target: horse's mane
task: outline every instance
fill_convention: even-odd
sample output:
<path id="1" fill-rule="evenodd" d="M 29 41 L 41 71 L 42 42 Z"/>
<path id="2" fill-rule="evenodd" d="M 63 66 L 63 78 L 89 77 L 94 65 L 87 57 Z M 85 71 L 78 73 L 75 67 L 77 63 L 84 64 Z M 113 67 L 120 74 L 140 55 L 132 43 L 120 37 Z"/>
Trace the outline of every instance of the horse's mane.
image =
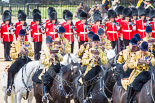
<path id="1" fill-rule="evenodd" d="M 69 65 L 63 66 L 61 68 L 61 73 L 63 73 L 63 74 L 69 71 L 72 65 L 71 64 L 67 64 Z"/>

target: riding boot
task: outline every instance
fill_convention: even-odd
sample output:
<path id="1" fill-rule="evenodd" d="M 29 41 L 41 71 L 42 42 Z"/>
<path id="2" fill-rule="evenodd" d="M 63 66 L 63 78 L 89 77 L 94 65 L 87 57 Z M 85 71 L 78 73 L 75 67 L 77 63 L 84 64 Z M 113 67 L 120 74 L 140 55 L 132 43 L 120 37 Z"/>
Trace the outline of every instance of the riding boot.
<path id="1" fill-rule="evenodd" d="M 88 89 L 87 91 L 87 86 L 83 87 L 84 88 L 83 97 L 84 95 L 83 102 L 83 103 L 87 103 L 87 93 Z"/>
<path id="2" fill-rule="evenodd" d="M 42 101 L 43 103 L 47 103 L 47 98 L 48 100 L 47 93 L 47 88 L 44 84 L 43 86 L 43 94 Z"/>
<path id="3" fill-rule="evenodd" d="M 125 103 L 130 103 L 130 102 L 132 98 L 131 99 L 134 89 L 133 91 L 133 86 L 128 86 L 127 89 L 127 94 Z"/>
<path id="4" fill-rule="evenodd" d="M 13 81 L 13 73 L 9 73 L 8 71 L 8 79 L 7 83 L 8 81 L 7 86 L 7 95 L 10 96 L 11 96 L 12 87 Z"/>

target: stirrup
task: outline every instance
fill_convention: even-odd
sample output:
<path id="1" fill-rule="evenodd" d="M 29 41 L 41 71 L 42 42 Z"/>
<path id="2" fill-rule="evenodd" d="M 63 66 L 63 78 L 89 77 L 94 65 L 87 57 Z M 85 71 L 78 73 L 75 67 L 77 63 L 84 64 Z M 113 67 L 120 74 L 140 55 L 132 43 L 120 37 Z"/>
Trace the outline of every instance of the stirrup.
<path id="1" fill-rule="evenodd" d="M 11 91 L 13 90 L 9 87 L 6 92 L 7 92 L 7 95 L 10 96 L 11 96 Z"/>
<path id="2" fill-rule="evenodd" d="M 42 102 L 45 103 L 47 103 L 48 99 L 47 95 L 45 94 L 42 98 Z"/>
<path id="3" fill-rule="evenodd" d="M 83 103 L 87 103 L 87 100 L 85 99 L 84 98 Z"/>

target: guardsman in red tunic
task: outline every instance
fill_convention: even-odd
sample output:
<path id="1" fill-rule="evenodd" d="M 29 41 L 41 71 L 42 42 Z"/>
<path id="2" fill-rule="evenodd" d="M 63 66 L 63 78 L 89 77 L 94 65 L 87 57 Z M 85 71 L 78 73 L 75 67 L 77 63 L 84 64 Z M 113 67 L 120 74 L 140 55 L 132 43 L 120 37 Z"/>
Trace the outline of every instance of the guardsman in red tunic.
<path id="1" fill-rule="evenodd" d="M 98 34 L 98 30 L 99 28 L 103 28 L 103 25 L 101 25 L 102 21 L 102 19 L 100 11 L 98 11 L 98 10 L 94 12 L 92 16 L 93 16 L 93 20 L 94 24 L 93 23 L 91 27 L 91 31 L 92 31 L 96 34 Z"/>
<path id="2" fill-rule="evenodd" d="M 47 11 L 48 13 L 48 17 L 49 17 L 45 22 L 45 27 L 47 28 L 48 24 L 51 22 L 50 17 L 51 19 L 50 14 L 51 16 L 52 12 L 56 12 L 55 8 L 53 7 L 49 7 Z M 45 30 L 46 34 L 46 37 L 47 35 L 48 37 L 47 32 L 46 30 L 48 29 Z M 53 39 L 53 38 L 52 37 L 52 39 Z"/>
<path id="3" fill-rule="evenodd" d="M 2 19 L 3 17 L 3 23 L 1 25 L 1 41 L 4 45 L 4 55 L 5 61 L 11 61 L 11 59 L 9 55 L 10 55 L 10 51 L 11 45 L 13 41 L 13 37 L 14 33 L 13 28 L 14 30 L 13 25 L 11 22 L 11 12 L 7 10 L 5 11 L 4 11 L 3 15 Z"/>
<path id="4" fill-rule="evenodd" d="M 83 43 L 88 42 L 88 34 L 89 30 L 87 22 L 87 13 L 83 11 L 83 12 L 80 13 L 80 21 L 82 22 L 78 23 L 77 28 L 77 34 L 80 41 L 79 46 L 80 48 L 80 45 L 85 44 Z"/>
<path id="5" fill-rule="evenodd" d="M 135 25 L 135 30 L 136 28 L 136 24 L 138 17 L 138 9 L 136 8 L 131 8 L 132 10 L 132 19 L 131 20 L 134 25 Z M 136 30 L 132 32 L 134 32 L 134 34 L 136 34 Z"/>
<path id="6" fill-rule="evenodd" d="M 119 37 L 118 30 L 119 32 L 120 28 L 117 22 L 115 22 L 116 14 L 117 13 L 113 10 L 109 10 L 108 13 L 109 23 L 108 21 L 105 25 L 106 29 L 106 32 L 108 40 L 110 40 L 113 48 L 114 49 L 117 44 L 117 41 Z"/>
<path id="7" fill-rule="evenodd" d="M 139 20 L 137 20 L 137 21 L 136 25 L 137 23 L 136 28 L 138 30 L 136 30 L 139 35 L 140 33 L 141 38 L 144 39 L 142 38 L 146 37 L 145 31 L 146 25 L 145 27 L 145 22 L 146 10 L 143 8 L 138 8 L 138 15 L 139 13 L 138 17 L 139 15 Z"/>
<path id="8" fill-rule="evenodd" d="M 41 14 L 40 10 L 38 9 L 34 9 L 32 13 L 33 20 L 34 20 L 34 16 L 36 13 L 40 13 Z M 30 23 L 31 33 L 31 41 L 33 41 L 32 32 L 32 25 L 36 23 L 33 21 Z"/>
<path id="9" fill-rule="evenodd" d="M 28 29 L 29 29 L 27 24 L 26 21 L 26 15 L 24 11 L 23 10 L 19 10 L 18 13 L 18 18 L 19 22 L 17 22 L 15 26 L 16 30 L 15 29 L 16 41 L 18 39 L 18 35 L 20 30 L 22 29 L 25 30 L 26 34 L 25 37 L 25 41 L 28 41 L 27 33 L 28 35 L 29 31 Z"/>
<path id="10" fill-rule="evenodd" d="M 72 11 L 71 13 L 69 10 L 64 10 L 63 13 L 63 17 L 66 22 L 64 23 L 62 23 L 62 25 L 65 29 L 65 33 L 64 37 L 70 42 L 71 46 L 71 53 L 73 53 L 74 47 L 74 35 L 75 31 L 74 33 L 75 29 L 75 28 L 72 21 L 73 17 Z"/>
<path id="11" fill-rule="evenodd" d="M 130 18 L 132 15 L 132 10 L 129 8 L 124 8 L 123 13 L 123 17 L 125 18 L 121 24 L 121 31 L 123 38 L 124 45 L 125 47 L 129 45 L 130 40 L 133 38 L 134 34 L 133 35 L 133 30 L 136 30 L 135 26 L 132 22 Z"/>
<path id="12" fill-rule="evenodd" d="M 123 18 L 122 12 L 123 12 L 124 7 L 123 6 L 119 6 L 115 9 L 116 15 L 117 13 L 117 18 L 114 20 L 119 24 L 122 22 Z"/>
<path id="13" fill-rule="evenodd" d="M 33 19 L 35 20 L 32 20 L 36 23 L 33 24 L 31 30 L 32 28 L 32 34 L 31 34 L 33 38 L 34 46 L 35 56 L 35 60 L 39 60 L 40 58 L 40 53 L 42 45 L 43 37 L 42 39 L 43 32 L 44 34 L 44 29 L 42 28 L 44 28 L 42 24 L 41 23 L 41 17 L 40 13 L 36 13 L 36 15 L 35 13 Z"/>
<path id="14" fill-rule="evenodd" d="M 57 12 L 55 11 L 51 11 L 49 15 L 50 22 L 47 24 L 46 25 L 46 36 L 51 36 L 53 41 L 54 40 L 57 38 L 58 38 L 58 30 L 57 29 L 58 25 L 57 16 Z"/>
<path id="15" fill-rule="evenodd" d="M 152 37 L 155 38 L 155 10 L 151 10 L 150 13 L 150 18 L 151 20 L 150 25 L 152 29 Z"/>

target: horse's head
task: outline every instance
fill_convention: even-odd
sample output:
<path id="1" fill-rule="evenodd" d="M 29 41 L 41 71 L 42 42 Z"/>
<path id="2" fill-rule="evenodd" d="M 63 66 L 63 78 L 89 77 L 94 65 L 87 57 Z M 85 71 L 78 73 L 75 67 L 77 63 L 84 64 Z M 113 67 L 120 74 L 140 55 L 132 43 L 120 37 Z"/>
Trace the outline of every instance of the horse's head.
<path id="1" fill-rule="evenodd" d="M 111 68 L 106 70 L 105 72 L 104 79 L 105 84 L 108 83 L 115 82 L 116 81 L 115 68 L 116 67 L 111 67 Z"/>

